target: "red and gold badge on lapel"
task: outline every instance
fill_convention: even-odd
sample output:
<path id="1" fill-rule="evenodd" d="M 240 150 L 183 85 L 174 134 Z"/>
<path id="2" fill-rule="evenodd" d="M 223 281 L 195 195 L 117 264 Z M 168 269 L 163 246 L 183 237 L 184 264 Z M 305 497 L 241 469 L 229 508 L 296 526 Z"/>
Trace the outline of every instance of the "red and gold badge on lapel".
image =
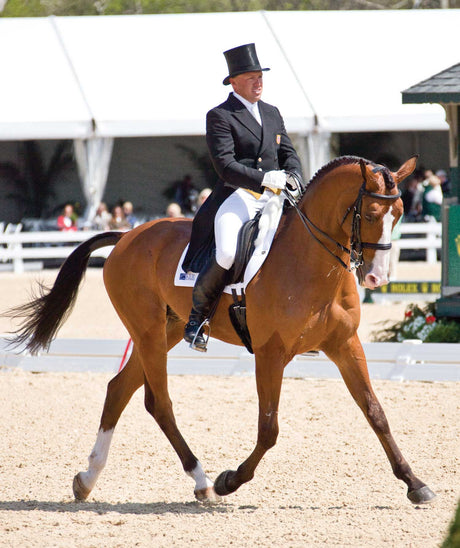
<path id="1" fill-rule="evenodd" d="M 282 135 L 278 134 L 276 136 L 276 142 L 279 146 L 281 142 L 281 136 Z"/>

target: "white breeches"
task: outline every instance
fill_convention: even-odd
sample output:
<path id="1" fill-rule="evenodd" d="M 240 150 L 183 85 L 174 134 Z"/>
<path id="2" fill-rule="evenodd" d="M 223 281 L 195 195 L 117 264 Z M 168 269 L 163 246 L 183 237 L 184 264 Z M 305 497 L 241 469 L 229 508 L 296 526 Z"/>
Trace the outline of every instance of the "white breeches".
<path id="1" fill-rule="evenodd" d="M 273 194 L 269 190 L 265 191 L 259 199 L 245 190 L 240 188 L 230 195 L 221 205 L 217 212 L 214 223 L 214 227 L 216 244 L 216 260 L 219 265 L 226 270 L 230 269 L 234 262 L 237 248 L 238 232 L 245 222 L 253 218 L 257 212 L 263 209 L 269 199 Z"/>

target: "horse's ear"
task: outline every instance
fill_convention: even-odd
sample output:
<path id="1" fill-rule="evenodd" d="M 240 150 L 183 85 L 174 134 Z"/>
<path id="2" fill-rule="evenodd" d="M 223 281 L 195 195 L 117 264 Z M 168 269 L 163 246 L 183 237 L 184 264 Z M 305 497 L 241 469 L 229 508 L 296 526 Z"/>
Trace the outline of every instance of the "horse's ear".
<path id="1" fill-rule="evenodd" d="M 419 155 L 418 154 L 412 157 L 401 166 L 397 172 L 393 174 L 393 178 L 396 184 L 398 184 L 411 174 L 415 169 L 417 161 Z"/>

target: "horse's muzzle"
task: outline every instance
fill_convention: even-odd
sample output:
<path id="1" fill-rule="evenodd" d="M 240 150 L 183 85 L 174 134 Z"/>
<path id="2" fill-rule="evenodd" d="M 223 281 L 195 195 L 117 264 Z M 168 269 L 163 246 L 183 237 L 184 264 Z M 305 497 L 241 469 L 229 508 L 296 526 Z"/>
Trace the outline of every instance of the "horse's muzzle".
<path id="1" fill-rule="evenodd" d="M 365 263 L 356 269 L 359 284 L 364 287 L 372 290 L 382 286 L 388 284 L 389 281 L 388 276 L 388 272 L 384 272 L 381 268 L 376 268 L 371 263 L 370 267 L 366 267 Z"/>
<path id="2" fill-rule="evenodd" d="M 389 280 L 387 275 L 379 276 L 372 272 L 367 274 L 364 278 L 364 282 L 362 285 L 367 288 L 370 289 L 375 289 L 384 285 L 388 284 Z"/>

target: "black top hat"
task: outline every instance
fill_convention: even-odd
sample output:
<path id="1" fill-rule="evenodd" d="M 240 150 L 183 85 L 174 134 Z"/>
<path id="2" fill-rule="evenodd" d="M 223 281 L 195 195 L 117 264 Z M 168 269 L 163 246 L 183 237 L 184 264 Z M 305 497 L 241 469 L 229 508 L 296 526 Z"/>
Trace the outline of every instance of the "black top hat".
<path id="1" fill-rule="evenodd" d="M 240 74 L 256 71 L 267 71 L 271 69 L 267 68 L 262 68 L 258 59 L 254 43 L 239 46 L 224 52 L 224 54 L 228 66 L 229 74 L 223 81 L 224 86 L 230 84 L 230 78 L 234 77 Z"/>

